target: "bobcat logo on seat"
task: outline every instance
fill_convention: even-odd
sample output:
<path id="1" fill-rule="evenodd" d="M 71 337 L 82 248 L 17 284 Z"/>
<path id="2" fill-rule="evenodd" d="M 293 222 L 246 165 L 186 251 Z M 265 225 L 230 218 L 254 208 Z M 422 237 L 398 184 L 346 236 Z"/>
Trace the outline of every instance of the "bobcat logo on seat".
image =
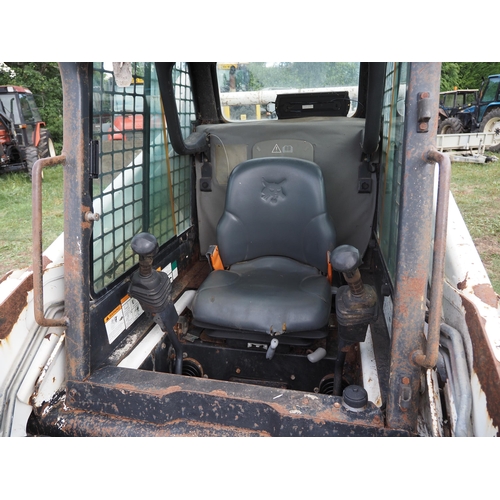
<path id="1" fill-rule="evenodd" d="M 275 204 L 284 199 L 286 195 L 284 191 L 282 186 L 285 180 L 279 182 L 275 182 L 267 181 L 262 177 L 262 183 L 263 187 L 261 193 L 261 197 L 263 200 L 272 204 Z"/>

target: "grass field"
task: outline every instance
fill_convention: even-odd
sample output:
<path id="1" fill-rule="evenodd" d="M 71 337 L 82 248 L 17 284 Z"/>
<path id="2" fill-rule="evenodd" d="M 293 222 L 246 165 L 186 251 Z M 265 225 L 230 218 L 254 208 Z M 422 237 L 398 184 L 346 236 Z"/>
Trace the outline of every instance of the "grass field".
<path id="1" fill-rule="evenodd" d="M 496 293 L 500 293 L 500 159 L 499 161 L 482 164 L 462 163 L 452 163 L 452 191 L 489 275 Z M 10 270 L 29 266 L 31 262 L 31 182 L 25 173 L 0 175 L 0 277 Z M 43 191 L 43 246 L 44 250 L 63 230 L 63 217 L 62 166 L 44 170 Z"/>
<path id="2" fill-rule="evenodd" d="M 26 173 L 19 172 L 0 176 L 0 278 L 7 272 L 13 269 L 23 268 L 31 265 L 32 232 L 32 223 L 31 181 Z M 42 190 L 43 210 L 43 236 L 42 243 L 45 250 L 63 230 L 64 221 L 63 212 L 63 176 L 62 167 L 44 168 L 44 177 Z"/>
<path id="3" fill-rule="evenodd" d="M 497 294 L 500 294 L 500 154 L 494 154 L 499 160 L 495 162 L 489 162 L 484 164 L 464 163 L 452 163 L 452 179 L 451 190 L 453 194 L 492 283 L 493 287 Z"/>

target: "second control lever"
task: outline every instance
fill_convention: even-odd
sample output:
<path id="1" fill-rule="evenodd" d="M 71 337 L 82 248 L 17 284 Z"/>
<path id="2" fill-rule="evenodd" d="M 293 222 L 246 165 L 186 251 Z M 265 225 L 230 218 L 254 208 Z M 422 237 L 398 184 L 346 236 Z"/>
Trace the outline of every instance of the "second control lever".
<path id="1" fill-rule="evenodd" d="M 342 273 L 347 284 L 339 288 L 336 295 L 336 315 L 339 328 L 339 340 L 337 360 L 335 366 L 334 389 L 334 395 L 340 395 L 342 374 L 347 348 L 357 342 L 365 342 L 368 325 L 377 319 L 378 311 L 376 290 L 371 286 L 363 284 L 359 269 L 361 261 L 359 252 L 355 247 L 348 245 L 343 245 L 336 248 L 330 255 L 330 262 L 334 270 Z"/>
<path id="2" fill-rule="evenodd" d="M 156 238 L 149 233 L 143 232 L 133 237 L 131 244 L 132 250 L 139 255 L 139 270 L 132 275 L 131 282 L 128 289 L 128 294 L 139 301 L 143 310 L 152 314 L 154 320 L 168 336 L 176 354 L 176 363 L 175 374 L 182 374 L 183 348 L 173 329 L 178 320 L 178 315 L 172 300 L 172 287 L 168 275 L 153 269 L 153 260 L 158 252 L 159 248 Z"/>

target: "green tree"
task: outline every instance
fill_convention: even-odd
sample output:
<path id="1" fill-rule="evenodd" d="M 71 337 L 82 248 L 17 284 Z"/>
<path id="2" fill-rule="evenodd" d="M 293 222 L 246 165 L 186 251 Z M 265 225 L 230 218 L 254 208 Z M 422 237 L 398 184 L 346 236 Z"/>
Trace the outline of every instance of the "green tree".
<path id="1" fill-rule="evenodd" d="M 441 70 L 441 85 L 440 90 L 445 91 L 454 90 L 455 87 L 461 88 L 460 77 L 460 63 L 450 62 L 443 62 Z"/>
<path id="2" fill-rule="evenodd" d="M 478 62 L 474 63 L 470 62 L 461 63 L 461 68 L 462 84 L 468 88 L 479 88 L 483 78 L 487 78 L 489 75 L 496 74 L 500 74 L 500 63 Z"/>
<path id="3" fill-rule="evenodd" d="M 60 152 L 62 146 L 63 132 L 63 119 L 62 112 L 63 108 L 62 97 L 62 87 L 59 68 L 57 63 L 53 62 L 6 62 L 5 65 L 13 71 L 8 72 L 3 69 L 0 72 L 0 85 L 18 85 L 28 88 L 33 93 L 42 118 L 51 134 L 57 152 Z"/>
<path id="4" fill-rule="evenodd" d="M 441 83 L 441 91 L 445 91 L 452 90 L 456 87 L 460 89 L 471 89 L 475 88 L 479 89 L 483 79 L 493 74 L 500 74 L 500 62 L 442 62 Z"/>

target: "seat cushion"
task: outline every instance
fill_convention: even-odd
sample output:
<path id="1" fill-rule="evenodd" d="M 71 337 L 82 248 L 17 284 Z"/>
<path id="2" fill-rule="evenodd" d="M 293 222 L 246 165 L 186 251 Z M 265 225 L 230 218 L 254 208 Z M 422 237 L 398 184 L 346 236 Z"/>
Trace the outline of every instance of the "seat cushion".
<path id="1" fill-rule="evenodd" d="M 284 257 L 272 257 L 260 258 L 235 264 L 228 270 L 213 271 L 199 288 L 193 302 L 192 308 L 194 324 L 208 328 L 218 328 L 237 329 L 267 333 L 299 332 L 320 329 L 328 324 L 331 305 L 331 289 L 327 278 L 315 268 Z"/>

